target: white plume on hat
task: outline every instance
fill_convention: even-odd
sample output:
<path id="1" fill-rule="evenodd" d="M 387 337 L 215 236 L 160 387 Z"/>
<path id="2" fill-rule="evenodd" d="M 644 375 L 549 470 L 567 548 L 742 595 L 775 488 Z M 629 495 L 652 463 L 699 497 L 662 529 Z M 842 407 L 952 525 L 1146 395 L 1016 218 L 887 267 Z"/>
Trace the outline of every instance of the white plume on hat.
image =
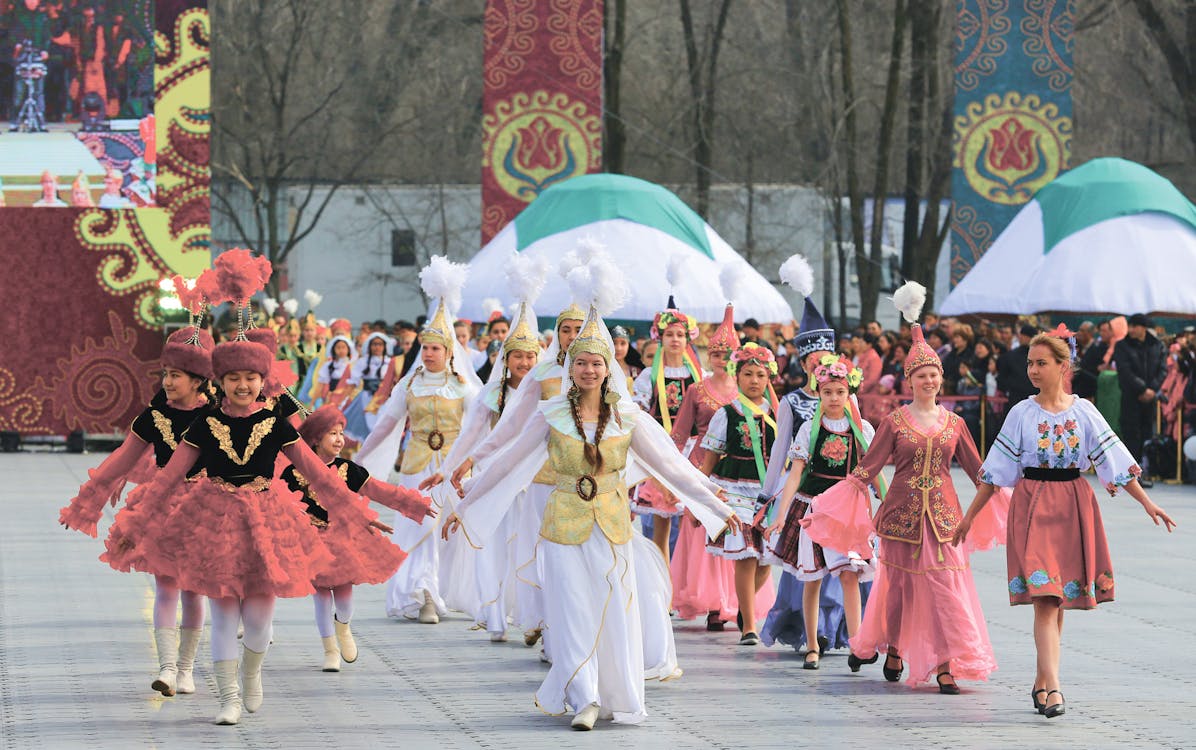
<path id="1" fill-rule="evenodd" d="M 288 314 L 293 317 L 297 313 L 299 306 L 298 300 L 292 297 L 283 301 L 282 305 Z"/>
<path id="2" fill-rule="evenodd" d="M 307 289 L 304 293 L 304 298 L 308 306 L 309 310 L 311 310 L 318 306 L 323 301 L 323 296 L 312 289 Z"/>
<path id="3" fill-rule="evenodd" d="M 891 299 L 895 307 L 903 316 L 907 322 L 916 323 L 920 316 L 927 297 L 926 287 L 916 281 L 908 281 L 895 291 Z"/>
<path id="4" fill-rule="evenodd" d="M 722 267 L 719 274 L 720 287 L 727 302 L 736 302 L 739 291 L 746 274 L 745 264 L 737 260 L 733 260 Z"/>
<path id="5" fill-rule="evenodd" d="M 268 316 L 272 316 L 279 306 L 279 302 L 275 299 L 271 297 L 267 297 L 262 300 L 261 305 Z"/>
<path id="6" fill-rule="evenodd" d="M 454 263 L 444 256 L 437 255 L 431 258 L 429 264 L 422 269 L 419 275 L 423 292 L 431 299 L 443 299 L 448 313 L 455 315 L 462 302 L 461 293 L 466 281 L 468 265 L 460 263 Z"/>
<path id="7" fill-rule="evenodd" d="M 506 280 L 508 287 L 516 302 L 525 301 L 532 305 L 542 292 L 546 284 L 549 271 L 548 263 L 542 258 L 520 253 L 516 253 L 508 262 L 506 268 Z"/>
<path id="8" fill-rule="evenodd" d="M 779 275 L 781 281 L 795 290 L 803 297 L 809 297 L 814 291 L 814 276 L 812 268 L 806 258 L 800 254 L 793 254 L 780 266 Z"/>

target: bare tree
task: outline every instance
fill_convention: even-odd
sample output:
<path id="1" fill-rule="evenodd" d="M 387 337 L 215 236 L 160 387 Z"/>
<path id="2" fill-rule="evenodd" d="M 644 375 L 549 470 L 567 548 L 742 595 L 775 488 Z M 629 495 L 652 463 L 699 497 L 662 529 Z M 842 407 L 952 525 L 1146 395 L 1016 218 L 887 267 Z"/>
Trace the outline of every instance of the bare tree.
<path id="1" fill-rule="evenodd" d="M 213 40 L 214 80 L 224 82 L 213 89 L 214 130 L 212 166 L 218 177 L 212 193 L 215 212 L 230 224 L 236 239 L 269 258 L 276 267 L 284 270 L 290 253 L 315 229 L 340 188 L 368 176 L 394 136 L 418 123 L 427 113 L 406 103 L 403 96 L 411 66 L 420 59 L 419 40 L 442 38 L 423 34 L 431 28 L 470 24 L 469 18 L 434 16 L 425 2 L 360 3 L 347 13 L 345 7 L 316 0 L 212 0 L 212 14 L 221 31 Z M 271 293 L 277 293 L 282 273 L 271 280 Z"/>
<path id="2" fill-rule="evenodd" d="M 679 0 L 682 28 L 684 36 L 691 105 L 693 136 L 692 157 L 694 164 L 696 188 L 696 212 L 705 219 L 709 213 L 709 197 L 714 154 L 714 126 L 719 52 L 722 44 L 729 14 L 731 0 L 719 0 L 716 18 L 702 33 L 702 49 L 699 48 L 699 40 L 689 0 Z"/>
<path id="3" fill-rule="evenodd" d="M 604 130 L 603 147 L 604 167 L 607 172 L 622 174 L 625 170 L 626 130 L 622 117 L 621 87 L 624 52 L 626 41 L 626 0 L 605 0 L 603 7 L 606 24 L 604 38 Z"/>

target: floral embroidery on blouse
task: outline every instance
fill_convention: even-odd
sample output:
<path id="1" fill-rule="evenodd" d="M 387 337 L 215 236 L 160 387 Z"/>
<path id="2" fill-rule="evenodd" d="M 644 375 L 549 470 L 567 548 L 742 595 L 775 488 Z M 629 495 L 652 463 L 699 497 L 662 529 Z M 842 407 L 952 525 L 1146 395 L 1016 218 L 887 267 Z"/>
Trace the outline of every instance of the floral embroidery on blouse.
<path id="1" fill-rule="evenodd" d="M 837 468 L 843 466 L 846 462 L 849 451 L 849 446 L 846 438 L 836 434 L 830 436 L 824 441 L 820 450 L 820 454 L 827 462 L 831 466 Z"/>
<path id="2" fill-rule="evenodd" d="M 737 432 L 739 436 L 741 447 L 746 450 L 752 450 L 752 442 L 750 430 L 748 422 L 746 420 L 738 424 L 737 428 Z"/>
<path id="3" fill-rule="evenodd" d="M 1078 467 L 1081 455 L 1080 451 L 1081 439 L 1078 433 L 1078 425 L 1075 419 L 1068 419 L 1063 422 L 1052 425 L 1049 421 L 1041 421 L 1037 426 L 1038 438 L 1036 443 L 1038 466 L 1042 468 L 1050 468 L 1061 469 Z"/>

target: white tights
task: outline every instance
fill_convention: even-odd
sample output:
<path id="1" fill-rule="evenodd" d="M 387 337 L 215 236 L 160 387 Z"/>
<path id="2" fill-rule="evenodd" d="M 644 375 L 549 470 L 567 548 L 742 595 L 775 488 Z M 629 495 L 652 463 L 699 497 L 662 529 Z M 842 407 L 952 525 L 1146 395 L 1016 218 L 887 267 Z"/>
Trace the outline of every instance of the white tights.
<path id="1" fill-rule="evenodd" d="M 204 597 L 190 592 L 181 592 L 171 578 L 155 576 L 155 602 L 153 614 L 153 625 L 156 630 L 160 628 L 173 629 L 178 623 L 178 606 L 181 598 L 182 606 L 182 628 L 202 629 L 205 621 L 204 605 Z"/>
<path id="2" fill-rule="evenodd" d="M 271 636 L 275 597 L 268 595 L 260 595 L 239 599 L 234 597 L 209 600 L 211 608 L 211 641 L 213 662 L 225 661 L 238 659 L 239 653 L 237 633 L 239 624 L 244 623 L 244 632 L 241 642 L 247 649 L 259 653 L 267 652 Z"/>
<path id="3" fill-rule="evenodd" d="M 353 605 L 352 600 L 353 588 L 352 584 L 347 584 L 331 589 L 317 589 L 313 597 L 316 622 L 321 637 L 332 637 L 334 633 L 333 616 L 335 604 L 335 615 L 337 620 L 344 624 L 351 620 L 353 613 Z"/>

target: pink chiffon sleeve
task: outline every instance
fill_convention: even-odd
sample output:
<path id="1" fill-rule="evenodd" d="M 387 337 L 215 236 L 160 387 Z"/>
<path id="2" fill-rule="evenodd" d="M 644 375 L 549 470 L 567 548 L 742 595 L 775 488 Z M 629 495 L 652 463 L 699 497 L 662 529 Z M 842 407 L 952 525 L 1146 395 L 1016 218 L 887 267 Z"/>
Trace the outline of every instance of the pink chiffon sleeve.
<path id="1" fill-rule="evenodd" d="M 964 544 L 964 551 L 968 554 L 991 549 L 1006 542 L 1007 532 L 1007 521 L 1011 498 L 1008 488 L 997 487 L 987 503 L 975 517 Z M 956 460 L 973 482 L 978 486 L 978 477 L 983 463 L 969 431 L 961 421 L 956 431 L 959 436 L 954 455 Z"/>
<path id="2" fill-rule="evenodd" d="M 360 494 L 368 499 L 397 511 L 406 517 L 418 523 L 422 522 L 431 503 L 431 498 L 420 494 L 415 490 L 393 485 L 371 478 L 361 487 Z"/>
<path id="3" fill-rule="evenodd" d="M 94 538 L 98 536 L 97 524 L 102 515 L 105 501 L 115 506 L 130 474 L 143 460 L 147 452 L 152 458 L 152 446 L 134 434 L 129 434 L 121 446 L 99 465 L 88 472 L 89 478 L 80 488 L 79 493 L 60 512 L 59 523 L 67 527 L 89 535 Z"/>
<path id="4" fill-rule="evenodd" d="M 307 445 L 300 441 L 283 447 L 282 451 L 317 492 L 321 502 L 338 522 L 368 524 L 378 519 L 378 514 L 368 507 L 367 503 L 361 502 L 358 495 L 350 490 L 335 471 L 323 463 Z"/>

